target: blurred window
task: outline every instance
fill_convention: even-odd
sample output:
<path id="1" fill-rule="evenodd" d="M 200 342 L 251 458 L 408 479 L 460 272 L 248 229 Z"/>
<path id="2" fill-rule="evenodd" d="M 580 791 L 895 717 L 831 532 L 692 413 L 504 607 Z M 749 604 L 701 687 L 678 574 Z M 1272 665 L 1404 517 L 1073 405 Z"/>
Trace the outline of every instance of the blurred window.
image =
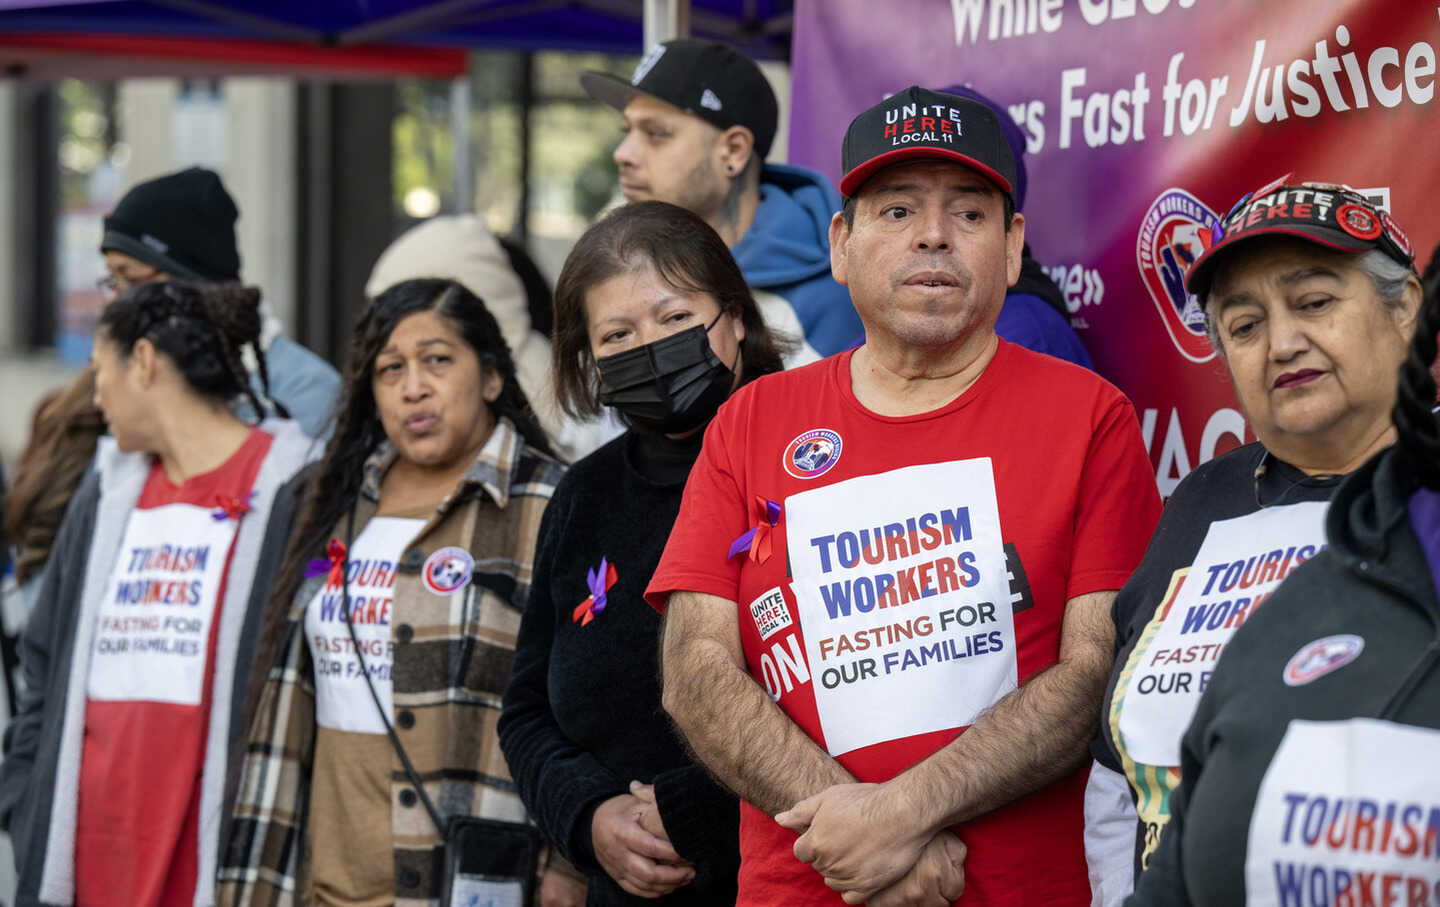
<path id="1" fill-rule="evenodd" d="M 104 298 L 96 283 L 105 273 L 97 251 L 101 240 L 103 219 L 118 198 L 130 149 L 119 137 L 116 84 L 65 80 L 58 85 L 58 126 L 59 198 L 56 227 L 56 310 L 54 343 L 63 363 L 76 367 L 88 360 L 91 338 Z"/>
<path id="2" fill-rule="evenodd" d="M 552 280 L 570 246 L 607 206 L 619 199 L 612 154 L 621 137 L 618 112 L 590 98 L 579 85 L 580 72 L 594 69 L 629 77 L 637 57 L 555 52 L 484 51 L 472 53 L 468 90 L 469 118 L 458 128 L 454 105 L 466 94 L 449 81 L 406 79 L 397 81 L 397 110 L 392 133 L 394 209 L 397 235 L 418 221 L 437 214 L 469 210 L 478 213 L 495 234 L 523 240 Z M 468 147 L 470 200 L 456 198 L 456 132 L 464 132 Z M 529 156 L 525 157 L 528 112 Z"/>

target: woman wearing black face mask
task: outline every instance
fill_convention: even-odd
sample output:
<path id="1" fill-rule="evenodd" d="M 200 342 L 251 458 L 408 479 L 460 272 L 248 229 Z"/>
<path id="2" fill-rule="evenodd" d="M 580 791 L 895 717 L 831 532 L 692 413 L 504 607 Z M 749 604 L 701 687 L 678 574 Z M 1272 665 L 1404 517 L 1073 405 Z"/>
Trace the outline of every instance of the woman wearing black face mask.
<path id="1" fill-rule="evenodd" d="M 595 415 L 603 402 L 616 408 L 631 430 L 572 467 L 555 491 L 541 528 L 530 600 L 521 627 L 513 673 L 499 725 L 500 740 L 523 800 L 546 835 L 588 879 L 587 905 L 617 905 L 659 897 L 665 904 L 733 905 L 738 858 L 737 802 L 688 757 L 661 710 L 657 663 L 660 617 L 641 599 L 679 509 L 685 481 L 701 447 L 703 429 L 723 401 L 741 384 L 782 367 L 780 345 L 768 330 L 736 264 L 718 234 L 691 212 L 665 203 L 646 202 L 621 207 L 582 236 L 565 263 L 557 285 L 554 351 L 557 393 L 571 415 Z"/>

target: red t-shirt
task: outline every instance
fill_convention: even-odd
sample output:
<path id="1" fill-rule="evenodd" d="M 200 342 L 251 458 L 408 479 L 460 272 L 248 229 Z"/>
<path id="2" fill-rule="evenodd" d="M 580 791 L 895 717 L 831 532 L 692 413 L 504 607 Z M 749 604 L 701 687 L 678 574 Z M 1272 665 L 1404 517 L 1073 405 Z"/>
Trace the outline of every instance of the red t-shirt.
<path id="1" fill-rule="evenodd" d="M 674 589 L 710 593 L 737 602 L 741 640 L 750 672 L 792 720 L 862 782 L 883 782 L 943 747 L 1018 684 L 1057 661 L 1065 601 L 1087 593 L 1120 588 L 1139 561 L 1159 513 L 1159 497 L 1131 404 L 1119 391 L 1088 370 L 1003 342 L 983 375 L 956 400 L 932 412 L 906 417 L 882 417 L 864 408 L 852 393 L 849 353 L 753 382 L 724 405 L 709 429 L 663 558 L 645 596 L 658 609 Z M 968 848 L 964 904 L 1089 904 L 1090 894 L 1083 852 L 1083 771 L 957 829 Z M 793 858 L 794 835 L 749 804 L 742 803 L 740 905 L 834 905 L 842 902 L 815 871 Z M 762 564 L 730 549 L 766 512 L 772 554 Z"/>
<path id="2" fill-rule="evenodd" d="M 175 486 L 156 461 L 127 524 L 119 555 L 99 611 L 89 671 L 75 838 L 76 904 L 147 904 L 189 907 L 197 886 L 201 783 L 209 721 L 216 637 L 235 538 L 253 483 L 272 441 L 271 434 L 255 429 L 232 456 L 219 467 Z"/>

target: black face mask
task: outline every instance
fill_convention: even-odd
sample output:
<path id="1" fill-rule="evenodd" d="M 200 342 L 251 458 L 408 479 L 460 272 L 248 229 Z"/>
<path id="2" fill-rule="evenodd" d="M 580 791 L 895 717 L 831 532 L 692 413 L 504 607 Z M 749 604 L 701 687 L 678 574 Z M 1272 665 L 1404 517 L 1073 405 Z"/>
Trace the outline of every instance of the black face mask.
<path id="1" fill-rule="evenodd" d="M 632 423 L 668 434 L 685 432 L 701 426 L 712 417 L 730 393 L 735 373 L 716 357 L 710 346 L 708 331 L 720 320 L 718 316 L 708 327 L 696 326 L 642 346 L 596 360 L 599 377 L 599 399 L 603 404 L 615 407 Z"/>

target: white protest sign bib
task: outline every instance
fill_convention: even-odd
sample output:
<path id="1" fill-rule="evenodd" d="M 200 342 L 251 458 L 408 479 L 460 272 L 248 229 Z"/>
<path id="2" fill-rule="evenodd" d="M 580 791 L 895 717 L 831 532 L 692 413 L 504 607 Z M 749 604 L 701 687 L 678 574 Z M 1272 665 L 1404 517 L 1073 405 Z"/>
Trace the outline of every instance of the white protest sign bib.
<path id="1" fill-rule="evenodd" d="M 1245 872 L 1247 904 L 1255 906 L 1313 907 L 1337 905 L 1435 905 L 1440 902 L 1440 787 L 1436 774 L 1440 761 L 1440 732 L 1368 718 L 1339 721 L 1292 721 L 1263 778 L 1250 823 Z"/>
<path id="2" fill-rule="evenodd" d="M 372 517 L 348 551 L 347 586 L 356 639 L 388 722 L 393 714 L 393 645 L 391 631 L 393 596 L 399 556 L 424 525 L 424 520 L 387 517 Z M 344 612 L 344 598 L 339 588 L 322 587 L 306 608 L 305 632 L 314 664 L 317 722 L 321 727 L 348 732 L 385 734 L 385 728 L 357 657 Z"/>
<path id="3" fill-rule="evenodd" d="M 1137 662 L 1128 684 L 1118 724 L 1129 758 L 1144 765 L 1175 766 L 1180 765 L 1180 741 L 1216 663 L 1235 630 L 1292 569 L 1325 547 L 1323 520 L 1329 504 L 1325 502 L 1310 502 L 1264 509 L 1244 516 L 1212 523 L 1163 623 L 1146 650 L 1135 654 Z"/>
<path id="4" fill-rule="evenodd" d="M 89 699 L 100 701 L 146 701 L 199 706 L 202 699 L 210 628 L 227 559 L 239 525 L 234 519 L 215 520 L 215 509 L 176 503 L 131 512 L 118 558 L 99 609 L 86 690 Z"/>
<path id="5" fill-rule="evenodd" d="M 1017 686 L 1017 669 L 1013 615 L 991 460 L 979 459 L 915 466 L 845 481 L 793 495 L 783 504 L 793 584 L 821 727 L 831 756 L 878 743 L 969 725 L 983 711 Z"/>

